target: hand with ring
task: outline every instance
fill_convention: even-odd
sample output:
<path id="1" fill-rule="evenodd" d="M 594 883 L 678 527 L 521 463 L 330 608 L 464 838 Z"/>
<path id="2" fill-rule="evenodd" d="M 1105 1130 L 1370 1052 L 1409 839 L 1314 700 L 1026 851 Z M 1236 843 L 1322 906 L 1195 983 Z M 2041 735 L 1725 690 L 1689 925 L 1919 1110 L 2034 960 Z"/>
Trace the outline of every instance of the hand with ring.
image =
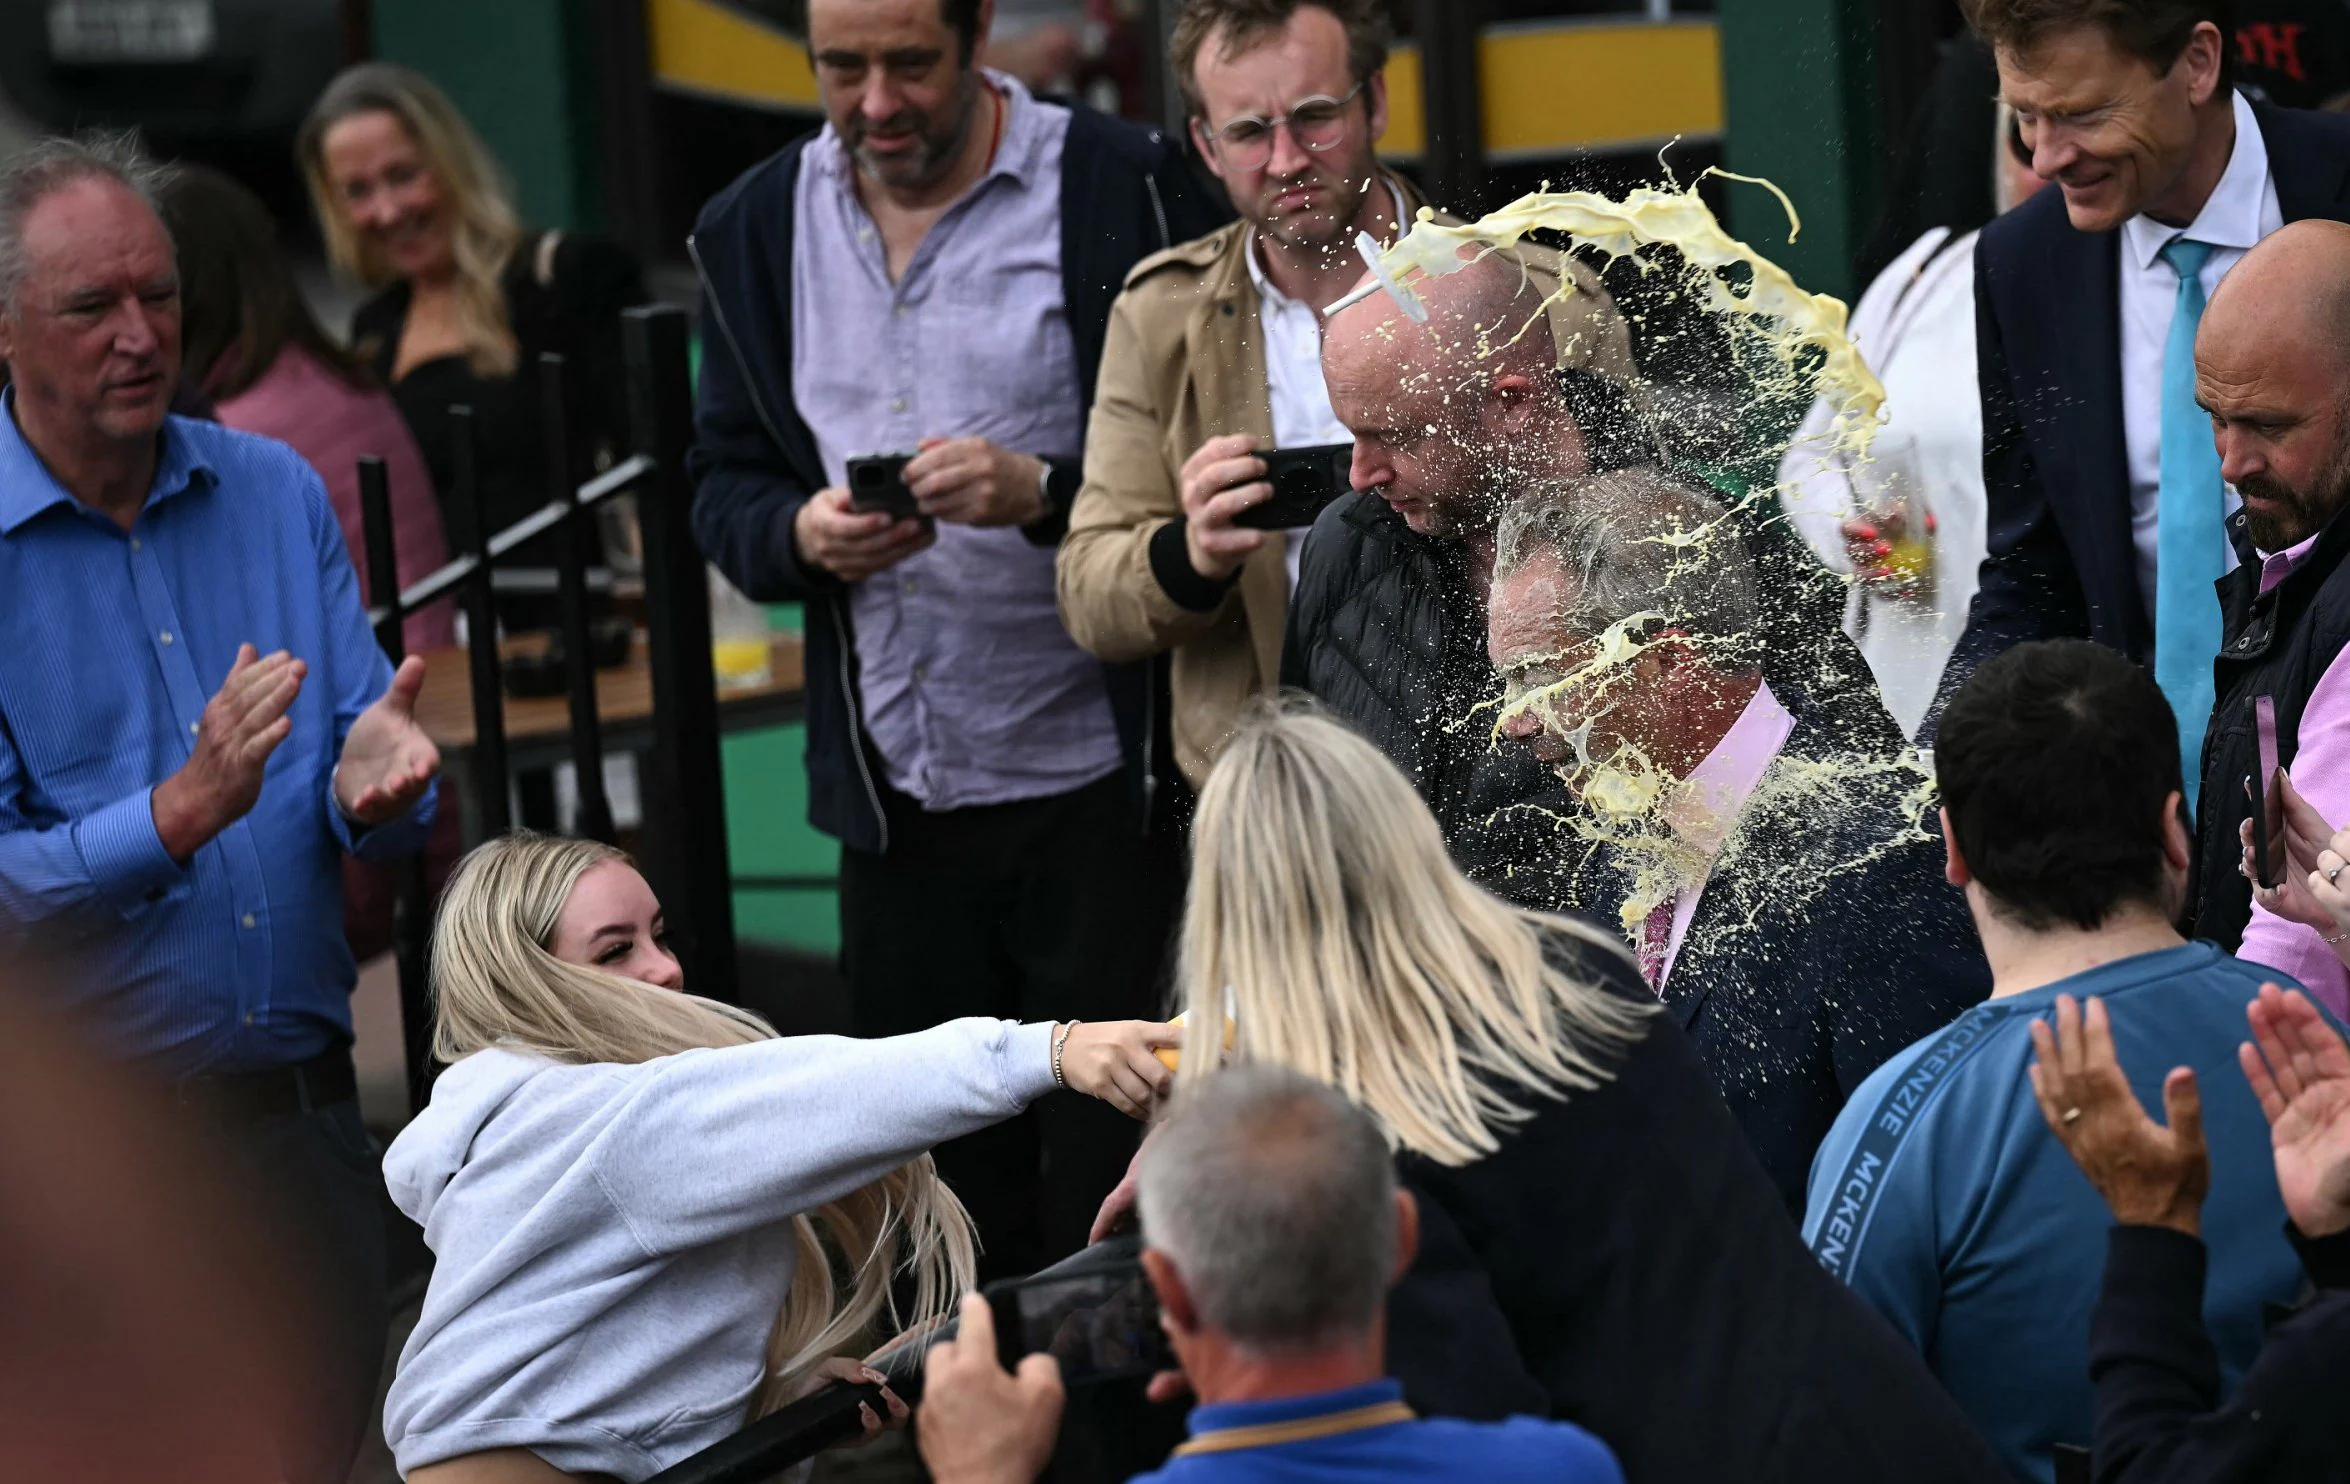
<path id="1" fill-rule="evenodd" d="M 2028 1074 L 2046 1123 L 2122 1224 L 2166 1227 L 2197 1237 L 2201 1205 L 2209 1189 L 2209 1160 L 2201 1125 L 2200 1094 L 2191 1068 L 2171 1069 L 2163 1085 L 2167 1126 L 2155 1123 L 2141 1106 L 2119 1064 L 2104 1003 L 2091 996 L 2084 1011 L 2070 995 L 2059 994 L 2052 1020 L 2035 1020 L 2029 1027 L 2036 1055 Z"/>
<path id="2" fill-rule="evenodd" d="M 2240 871 L 2252 882 L 2254 899 L 2266 912 L 2313 929 L 2346 964 L 2350 964 L 2350 883 L 2342 880 L 2350 861 L 2350 830 L 2336 831 L 2295 788 L 2288 774 L 2279 774 L 2278 791 L 2282 801 L 2281 839 L 2270 839 L 2271 873 L 2279 883 L 2273 887 L 2260 887 L 2252 852 L 2250 819 L 2238 826 L 2243 849 Z"/>

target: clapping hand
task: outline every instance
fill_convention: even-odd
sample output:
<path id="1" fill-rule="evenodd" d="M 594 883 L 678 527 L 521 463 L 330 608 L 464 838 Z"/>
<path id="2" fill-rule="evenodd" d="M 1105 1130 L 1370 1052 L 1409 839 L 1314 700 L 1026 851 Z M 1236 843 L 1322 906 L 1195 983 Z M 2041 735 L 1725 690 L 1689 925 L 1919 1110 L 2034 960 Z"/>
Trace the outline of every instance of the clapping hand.
<path id="1" fill-rule="evenodd" d="M 197 740 L 186 763 L 150 793 L 150 809 L 160 842 L 171 859 L 184 863 L 200 848 L 251 810 L 260 794 L 269 757 L 291 732 L 292 720 L 287 714 L 307 674 L 304 662 L 281 650 L 262 658 L 251 643 L 241 645 L 228 676 L 206 706 L 196 730 Z"/>
<path id="2" fill-rule="evenodd" d="M 2209 1161 L 2201 1124 L 2200 1093 L 2191 1068 L 2173 1068 L 2163 1088 L 2168 1127 L 2156 1124 L 2141 1106 L 2118 1062 L 2103 1001 L 2091 996 L 2084 1014 L 2071 995 L 2058 995 L 2053 1026 L 2039 1019 L 2029 1026 L 2037 1057 L 2029 1072 L 2034 1095 L 2047 1124 L 2122 1224 L 2165 1227 L 2198 1236 L 2200 1207 L 2209 1187 Z"/>
<path id="3" fill-rule="evenodd" d="M 426 670 L 422 658 L 412 655 L 401 664 L 383 696 L 359 715 L 347 734 L 335 776 L 333 795 L 346 816 L 369 828 L 402 815 L 419 800 L 441 767 L 438 750 L 414 719 L 414 707 Z"/>
<path id="4" fill-rule="evenodd" d="M 2278 1185 L 2288 1214 L 2304 1236 L 2325 1237 L 2350 1229 L 2350 1048 L 2303 993 L 2266 984 L 2246 1010 L 2255 1040 L 2239 1048 L 2239 1062 L 2270 1124 Z"/>

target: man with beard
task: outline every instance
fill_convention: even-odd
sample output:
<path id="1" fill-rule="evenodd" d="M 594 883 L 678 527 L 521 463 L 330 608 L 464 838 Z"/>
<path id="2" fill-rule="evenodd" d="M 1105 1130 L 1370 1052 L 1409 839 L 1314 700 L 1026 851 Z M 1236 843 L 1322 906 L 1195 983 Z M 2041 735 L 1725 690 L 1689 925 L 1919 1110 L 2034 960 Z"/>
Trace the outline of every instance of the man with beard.
<path id="1" fill-rule="evenodd" d="M 811 820 L 841 841 L 841 952 L 857 1035 L 889 1036 L 965 1015 L 1101 1019 L 1149 1014 L 1181 877 L 1180 842 L 1151 812 L 1152 712 L 1148 672 L 1105 667 L 1072 644 L 1055 611 L 1052 555 L 1082 477 L 1079 456 L 1111 298 L 1135 261 L 1212 227 L 1219 216 L 1161 134 L 1039 99 L 972 60 L 992 18 L 992 0 L 811 0 L 807 37 L 828 123 L 750 171 L 704 208 L 693 241 L 710 341 L 697 404 L 695 531 L 707 555 L 755 600 L 802 602 L 806 612 Z M 977 1218 L 990 1272 L 1021 1273 L 1076 1245 L 1134 1146 L 1130 1124 L 1073 1107 L 1046 1107 L 938 1151 L 939 1165 Z M 859 509 L 845 486 L 852 458 L 914 452 L 902 476 L 919 516 Z"/>
<path id="2" fill-rule="evenodd" d="M 2212 297 L 2195 343 L 2197 401 L 2211 416 L 2221 471 L 2243 500 L 2229 527 L 2240 563 L 2220 584 L 2225 626 L 2216 666 L 2217 701 L 2203 754 L 2195 933 L 2294 977 L 2332 1004 L 2350 992 L 2350 973 L 2315 929 L 2289 921 L 2255 904 L 2240 868 L 2239 826 L 2250 816 L 2245 779 L 2262 788 L 2251 709 L 2254 696 L 2274 699 L 2279 764 L 2289 767 L 2295 785 L 2329 820 L 2350 817 L 2350 610 L 2350 522 L 2339 518 L 2350 487 L 2350 225 L 2316 220 L 2291 223 L 2252 249 Z"/>
<path id="3" fill-rule="evenodd" d="M 1542 311 L 1560 261 L 1532 248 L 1490 253 L 1454 274 L 1414 282 L 1430 316 L 1417 323 L 1377 291 L 1328 320 L 1321 359 L 1333 411 L 1354 436 L 1350 493 L 1323 511 L 1306 543 L 1283 651 L 1281 684 L 1309 691 L 1393 758 L 1429 802 L 1462 868 L 1491 890 L 1532 907 L 1555 910 L 1569 903 L 1576 843 L 1559 825 L 1575 804 L 1533 759 L 1490 742 L 1494 674 L 1485 657 L 1485 596 L 1492 570 L 1495 524 L 1510 493 L 1535 480 L 1564 479 L 1655 458 L 1622 390 L 1634 376 L 1628 330 L 1594 274 L 1570 262 L 1577 288 Z"/>
<path id="4" fill-rule="evenodd" d="M 1800 1214 L 1811 1157 L 1847 1097 L 1884 1059 L 1982 999 L 1990 980 L 1959 894 L 1944 881 L 1940 851 L 1918 825 L 1924 785 L 1871 692 L 1878 725 L 1853 728 L 1854 696 L 1828 708 L 1807 704 L 1769 662 L 1761 568 L 1736 524 L 1714 500 L 1650 466 L 1525 491 L 1502 517 L 1493 561 L 1489 644 L 1506 696 L 1494 725 L 1559 774 L 1583 810 L 1571 832 L 1600 845 L 1571 905 L 1615 919 L 1628 935 L 1645 978 L 1692 1040 L 1782 1197 Z"/>
<path id="5" fill-rule="evenodd" d="M 1240 210 L 1241 221 L 1137 265 L 1113 309 L 1088 441 L 1087 473 L 1057 565 L 1061 614 L 1078 643 L 1107 661 L 1134 661 L 1169 652 L 1175 758 L 1196 790 L 1249 697 L 1275 687 L 1284 621 L 1309 520 L 1280 531 L 1235 523 L 1273 494 L 1260 450 L 1343 443 L 1350 437 L 1332 410 L 1320 362 L 1321 315 L 1361 274 L 1357 235 L 1391 244 L 1421 203 L 1410 184 L 1379 166 L 1373 147 L 1386 122 L 1386 8 L 1373 0 L 1186 0 L 1174 23 L 1169 54 L 1188 106 L 1193 140 Z"/>

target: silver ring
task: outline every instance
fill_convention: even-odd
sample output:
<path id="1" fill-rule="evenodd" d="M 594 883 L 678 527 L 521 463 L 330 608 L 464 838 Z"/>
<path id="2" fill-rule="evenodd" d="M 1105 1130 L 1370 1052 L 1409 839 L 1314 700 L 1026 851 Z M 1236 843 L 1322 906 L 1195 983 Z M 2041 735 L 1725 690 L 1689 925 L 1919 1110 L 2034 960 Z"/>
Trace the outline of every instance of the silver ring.
<path id="1" fill-rule="evenodd" d="M 2330 886 L 2335 884 L 2341 873 L 2350 862 L 2342 862 L 2327 870 L 2325 874 L 2327 882 Z"/>
<path id="2" fill-rule="evenodd" d="M 2082 1110 L 2076 1106 L 2062 1110 L 2061 1120 L 2065 1125 L 2070 1126 L 2079 1120 L 2082 1115 Z"/>

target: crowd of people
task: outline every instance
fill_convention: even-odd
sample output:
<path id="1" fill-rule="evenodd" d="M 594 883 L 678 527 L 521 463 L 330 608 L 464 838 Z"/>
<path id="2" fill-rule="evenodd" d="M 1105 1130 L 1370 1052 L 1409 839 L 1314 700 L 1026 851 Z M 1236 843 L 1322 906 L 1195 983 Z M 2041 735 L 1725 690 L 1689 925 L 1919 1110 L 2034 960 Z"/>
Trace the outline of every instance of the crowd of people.
<path id="1" fill-rule="evenodd" d="M 1380 160 L 1389 31 L 1376 0 L 1180 0 L 1170 42 L 1187 139 L 1039 94 L 988 59 L 1071 76 L 1075 23 L 1036 11 L 989 44 L 997 0 L 808 0 L 807 42 L 827 121 L 708 202 L 686 247 L 701 282 L 692 525 L 709 561 L 750 598 L 804 608 L 810 819 L 840 844 L 841 959 L 855 1035 L 796 1037 L 687 986 L 650 885 L 612 846 L 519 830 L 464 855 L 416 707 L 422 663 L 389 664 L 367 627 L 355 458 L 386 460 L 403 581 L 486 539 L 613 455 L 619 311 L 647 298 L 640 266 L 609 241 L 524 225 L 492 157 L 433 83 L 387 63 L 353 67 L 318 99 L 297 153 L 333 264 L 373 292 L 341 336 L 305 307 L 265 208 L 235 181 L 105 140 L 42 140 L 0 168 L 0 938 L 51 956 L 36 997 L 148 1079 L 258 1187 L 295 1364 L 268 1422 L 282 1478 L 340 1480 L 370 1427 L 423 1484 L 647 1478 L 828 1385 L 873 1386 L 864 1435 L 908 1424 L 940 1484 L 1091 1478 L 2322 1480 L 2350 1474 L 2350 1043 L 2350 756 L 2350 120 L 2247 98 L 2228 0 L 1972 0 L 1973 41 L 1996 74 L 1996 220 L 1927 233 L 1862 301 L 1853 331 L 1891 397 L 1877 457 L 1825 446 L 1836 404 L 1775 435 L 1762 499 L 1684 422 L 1723 393 L 1681 384 L 1689 322 L 1571 239 L 1472 249 L 1403 284 L 1378 255 L 1445 207 Z M 1169 1370 L 1066 1391 L 1049 1354 L 1010 1367 L 981 1287 L 1134 1229 Z M 433 1095 L 380 1155 L 357 1117 L 349 993 L 390 912 L 378 864 L 423 851 L 435 877 Z M 432 1252 L 431 1278 L 381 1400 L 387 1194 Z M 1326 505 L 1276 521 L 1269 452 L 1348 444 L 1352 464 Z M 869 508 L 850 467 L 901 454 L 908 509 Z M 899 1361 L 950 1322 L 909 1407 Z M 452 617 L 414 614 L 411 647 L 449 642 Z M 543 595 L 513 591 L 500 620 L 542 623 Z"/>

